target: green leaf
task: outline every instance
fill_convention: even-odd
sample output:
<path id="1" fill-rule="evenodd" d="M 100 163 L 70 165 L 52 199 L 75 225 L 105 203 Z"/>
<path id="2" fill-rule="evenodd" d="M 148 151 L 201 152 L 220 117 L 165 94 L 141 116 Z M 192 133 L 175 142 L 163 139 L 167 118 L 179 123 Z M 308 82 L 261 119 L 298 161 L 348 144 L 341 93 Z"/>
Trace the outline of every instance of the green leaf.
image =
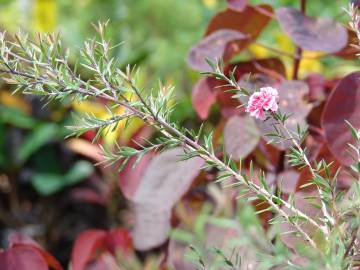
<path id="1" fill-rule="evenodd" d="M 32 128 L 39 123 L 39 122 L 32 118 L 21 111 L 17 109 L 1 105 L 0 106 L 0 122 L 4 123 L 5 124 L 9 124 L 19 128 L 31 129 Z"/>
<path id="2" fill-rule="evenodd" d="M 34 129 L 32 133 L 28 135 L 24 142 L 20 147 L 18 154 L 18 159 L 23 162 L 27 160 L 30 156 L 47 143 L 51 140 L 59 137 L 59 129 L 57 125 L 55 124 L 42 124 Z"/>
<path id="3" fill-rule="evenodd" d="M 48 196 L 60 191 L 66 187 L 74 185 L 82 181 L 88 177 L 93 173 L 94 169 L 93 165 L 89 162 L 85 161 L 77 161 L 74 165 L 65 175 L 50 173 L 35 173 L 32 178 L 32 185 L 35 190 L 41 195 Z"/>

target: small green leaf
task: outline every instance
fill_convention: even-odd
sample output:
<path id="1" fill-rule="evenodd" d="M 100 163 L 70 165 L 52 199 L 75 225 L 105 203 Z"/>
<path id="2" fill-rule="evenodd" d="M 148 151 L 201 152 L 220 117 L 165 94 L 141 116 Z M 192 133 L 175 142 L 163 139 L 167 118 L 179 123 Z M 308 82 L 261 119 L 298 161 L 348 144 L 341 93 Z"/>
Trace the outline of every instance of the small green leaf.
<path id="1" fill-rule="evenodd" d="M 65 175 L 50 173 L 35 173 L 32 178 L 32 185 L 35 190 L 41 195 L 48 196 L 58 192 L 68 186 L 76 184 L 82 181 L 88 177 L 93 173 L 94 169 L 93 165 L 89 162 L 85 161 L 77 161 L 74 165 Z"/>
<path id="2" fill-rule="evenodd" d="M 26 161 L 29 157 L 44 145 L 55 138 L 58 138 L 59 133 L 59 129 L 57 125 L 55 124 L 44 124 L 35 128 L 32 133 L 29 134 L 22 145 L 20 146 L 18 154 L 18 159 L 22 162 Z"/>

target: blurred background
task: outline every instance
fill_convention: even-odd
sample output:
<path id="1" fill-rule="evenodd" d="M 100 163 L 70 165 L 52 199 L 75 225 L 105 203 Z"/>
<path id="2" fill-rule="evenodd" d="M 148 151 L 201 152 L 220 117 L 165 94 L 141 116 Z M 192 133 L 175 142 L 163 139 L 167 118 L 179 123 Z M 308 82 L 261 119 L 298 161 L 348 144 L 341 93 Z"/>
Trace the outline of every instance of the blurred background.
<path id="1" fill-rule="evenodd" d="M 68 132 L 64 127 L 71 122 L 71 111 L 90 112 L 105 118 L 108 114 L 101 104 L 88 102 L 80 104 L 71 103 L 55 104 L 43 107 L 43 102 L 37 98 L 11 94 L 11 89 L 6 85 L 0 83 L 0 246 L 6 246 L 7 235 L 14 230 L 22 231 L 38 240 L 64 264 L 68 262 L 74 238 L 82 231 L 88 228 L 110 228 L 131 222 L 132 217 L 126 212 L 126 204 L 116 186 L 118 175 L 94 166 L 99 159 L 98 148 L 90 143 L 94 135 L 90 132 L 81 138 L 64 140 Z M 174 119 L 190 127 L 201 123 L 191 105 L 191 90 L 194 82 L 201 76 L 187 67 L 187 54 L 190 48 L 200 40 L 211 17 L 226 6 L 226 0 L 23 0 L 0 0 L 0 29 L 15 33 L 19 28 L 30 33 L 39 32 L 59 31 L 65 44 L 76 58 L 76 49 L 81 46 L 84 40 L 93 36 L 94 32 L 91 23 L 110 20 L 107 35 L 114 43 L 124 42 L 113 53 L 124 65 L 131 64 L 140 67 L 141 84 L 149 89 L 157 85 L 159 80 L 175 85 L 178 105 L 174 113 Z M 314 72 L 320 72 L 330 77 L 341 76 L 359 68 L 355 61 L 343 61 L 330 56 L 315 60 L 305 60 L 301 62 L 300 78 Z M 348 0 L 324 0 L 320 1 L 309 1 L 308 15 L 331 16 L 345 23 L 348 19 L 341 8 L 348 6 Z M 279 30 L 279 26 L 273 21 L 259 39 L 264 43 L 291 53 L 295 50 L 290 40 Z M 145 130 L 141 123 L 134 123 L 125 133 L 121 126 L 101 139 L 102 143 L 111 145 L 117 140 L 121 144 L 130 143 L 130 138 L 136 133 Z M 272 56 L 270 52 L 253 45 L 239 58 Z M 268 3 L 274 6 L 291 6 L 298 7 L 298 1 L 293 0 L 261 1 L 248 1 L 253 4 Z M 217 122 L 217 107 L 212 111 L 213 123 Z M 284 59 L 290 75 L 291 61 Z"/>

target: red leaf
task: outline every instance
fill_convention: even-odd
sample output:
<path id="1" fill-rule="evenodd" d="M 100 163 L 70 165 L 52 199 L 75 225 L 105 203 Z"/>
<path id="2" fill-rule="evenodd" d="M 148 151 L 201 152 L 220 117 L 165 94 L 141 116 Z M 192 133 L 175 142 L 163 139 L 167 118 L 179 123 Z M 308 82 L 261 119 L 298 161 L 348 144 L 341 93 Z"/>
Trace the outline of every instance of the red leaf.
<path id="1" fill-rule="evenodd" d="M 207 36 L 216 31 L 223 29 L 230 29 L 238 31 L 249 36 L 251 40 L 242 41 L 242 43 L 239 47 L 239 50 L 245 48 L 253 40 L 257 38 L 266 25 L 270 22 L 271 18 L 265 14 L 265 12 L 270 13 L 270 15 L 273 11 L 271 5 L 260 5 L 255 7 L 247 6 L 242 12 L 238 12 L 230 9 L 225 10 L 220 12 L 213 17 L 209 24 L 205 35 Z M 264 12 L 259 11 L 259 9 L 263 10 Z"/>
<path id="2" fill-rule="evenodd" d="M 305 80 L 309 87 L 309 100 L 314 101 L 321 101 L 325 100 L 326 96 L 325 90 L 326 86 L 326 81 L 325 77 L 318 73 L 311 73 Z"/>
<path id="3" fill-rule="evenodd" d="M 103 250 L 105 249 L 106 232 L 102 230 L 88 230 L 83 232 L 78 236 L 76 240 L 72 251 L 71 260 L 72 270 L 84 270 L 87 264 L 93 260 L 95 256 L 98 249 Z"/>
<path id="4" fill-rule="evenodd" d="M 357 56 L 358 53 L 360 53 L 360 50 L 358 46 L 354 46 L 354 44 L 357 44 L 357 36 L 355 32 L 348 29 L 347 28 L 348 34 L 348 41 L 346 47 L 345 47 L 341 50 L 339 52 L 335 53 L 335 55 L 342 58 L 351 60 L 359 58 Z"/>
<path id="5" fill-rule="evenodd" d="M 225 70 L 225 74 L 230 75 L 228 74 L 236 68 L 234 76 L 238 81 L 243 75 L 248 74 L 264 74 L 271 78 L 276 79 L 283 80 L 286 76 L 286 72 L 285 67 L 282 61 L 278 58 L 268 58 L 264 59 L 256 59 L 249 61 L 241 62 L 237 62 L 226 67 Z"/>
<path id="6" fill-rule="evenodd" d="M 14 232 L 10 233 L 8 237 L 9 247 L 10 248 L 17 244 L 26 244 L 34 247 L 41 248 L 41 246 L 35 241 L 30 237 L 26 235 L 23 233 L 16 231 L 18 232 Z"/>
<path id="7" fill-rule="evenodd" d="M 106 205 L 107 199 L 105 195 L 89 187 L 81 187 L 79 188 L 73 188 L 71 191 L 71 197 L 75 200 L 83 202 L 88 203 L 98 204 L 104 206 Z"/>
<path id="8" fill-rule="evenodd" d="M 202 71 L 211 71 L 211 68 L 205 59 L 208 59 L 214 62 L 219 59 L 223 57 L 228 44 L 233 41 L 242 40 L 247 39 L 247 36 L 240 32 L 234 30 L 226 29 L 222 29 L 212 33 L 206 37 L 193 47 L 190 50 L 188 58 L 188 62 L 189 66 L 195 70 Z"/>
<path id="9" fill-rule="evenodd" d="M 97 260 L 87 266 L 85 270 L 121 270 L 117 264 L 115 258 L 109 254 L 108 253 L 104 253 L 100 255 L 100 256 Z"/>
<path id="10" fill-rule="evenodd" d="M 239 100 L 233 98 L 234 93 L 227 91 L 232 89 L 232 87 L 221 87 L 217 93 L 217 100 L 220 106 L 221 114 L 226 118 L 228 118 L 239 113 L 244 110 L 242 109 L 244 108 L 239 108 L 240 103 Z"/>
<path id="11" fill-rule="evenodd" d="M 236 160 L 242 159 L 249 155 L 256 147 L 260 140 L 260 134 L 255 122 L 252 117 L 247 115 L 243 116 L 234 116 L 229 119 L 226 124 L 224 130 L 224 144 L 226 153 L 233 159 Z"/>
<path id="12" fill-rule="evenodd" d="M 171 211 L 175 203 L 186 193 L 195 177 L 199 174 L 204 162 L 201 158 L 196 157 L 186 160 L 182 160 L 185 151 L 179 147 L 163 152 L 152 159 L 143 176 L 134 195 L 131 200 L 134 203 L 136 219 L 133 235 L 134 245 L 137 250 L 147 250 L 160 245 L 167 239 L 170 226 Z"/>
<path id="13" fill-rule="evenodd" d="M 349 127 L 346 123 L 345 120 L 349 121 L 355 128 L 360 129 L 360 72 L 355 72 L 343 78 L 330 95 L 326 104 L 322 117 L 322 127 L 324 131 L 326 140 L 330 150 L 341 163 L 345 165 L 352 165 L 353 161 L 347 151 L 348 147 L 348 143 L 352 142 L 352 136 Z"/>
<path id="14" fill-rule="evenodd" d="M 153 127 L 146 125 L 144 125 L 138 129 L 133 135 L 131 138 L 131 139 L 127 144 L 127 146 L 132 147 L 136 149 L 139 149 L 139 145 L 143 145 L 144 144 L 146 140 L 150 139 L 154 132 L 155 131 Z"/>
<path id="15" fill-rule="evenodd" d="M 126 255 L 130 252 L 132 245 L 132 240 L 128 230 L 121 228 L 119 229 L 115 229 L 110 231 L 107 235 L 105 240 L 108 251 L 109 251 L 115 255 L 116 251 L 120 251 L 124 253 L 124 255 Z"/>
<path id="16" fill-rule="evenodd" d="M 214 97 L 220 106 L 221 113 L 226 118 L 228 118 L 239 113 L 244 110 L 237 107 L 240 105 L 240 101 L 231 97 L 235 94 L 227 91 L 232 87 L 219 87 L 227 84 L 225 81 L 217 80 L 212 77 L 200 79 L 194 87 L 192 95 L 192 100 L 195 110 L 201 119 L 207 119 L 211 105 L 215 102 Z M 282 80 L 286 75 L 285 67 L 281 60 L 277 58 L 269 58 L 265 59 L 261 59 L 236 63 L 230 65 L 225 68 L 225 74 L 229 74 L 236 66 L 236 71 L 234 75 L 237 80 L 246 74 L 263 74 L 270 77 L 270 78 Z"/>
<path id="17" fill-rule="evenodd" d="M 48 252 L 45 250 L 36 242 L 31 238 L 24 234 L 19 232 L 14 232 L 9 235 L 9 240 L 8 238 L 10 248 L 13 247 L 29 247 L 34 249 L 39 252 L 48 265 L 49 266 L 53 269 L 57 270 L 61 270 L 63 269 L 57 259 Z"/>
<path id="18" fill-rule="evenodd" d="M 318 193 L 306 193 L 298 192 L 294 194 L 294 203 L 298 209 L 306 214 L 311 217 L 315 218 L 315 220 L 321 219 L 321 211 L 313 206 L 309 201 L 303 198 L 310 197 L 318 197 Z M 302 237 L 300 237 L 294 233 L 288 233 L 296 231 L 293 225 L 289 223 L 284 222 L 279 225 L 282 233 L 280 237 L 285 245 L 292 249 L 296 249 L 296 247 L 299 247 L 299 242 L 304 244 L 306 240 Z M 320 233 L 318 228 L 313 225 L 309 223 L 303 222 L 300 226 L 311 238 L 315 240 L 316 236 Z M 292 213 L 287 207 L 283 207 L 281 208 L 288 214 Z M 319 203 L 318 200 L 313 203 Z"/>
<path id="19" fill-rule="evenodd" d="M 199 117 L 203 120 L 207 118 L 211 107 L 216 101 L 216 91 L 215 87 L 217 86 L 217 82 L 215 78 L 211 77 L 203 77 L 196 83 L 192 91 L 192 102 L 193 106 Z"/>
<path id="20" fill-rule="evenodd" d="M 130 200 L 132 199 L 141 181 L 143 175 L 150 162 L 154 155 L 153 153 L 149 153 L 143 156 L 143 157 L 135 167 L 134 166 L 134 162 L 136 161 L 136 157 L 132 157 L 126 165 L 124 169 L 119 173 L 119 182 L 118 180 L 119 187 L 125 197 Z"/>
<path id="21" fill-rule="evenodd" d="M 45 260 L 41 254 L 34 248 L 29 246 L 16 246 L 4 252 L 0 253 L 0 265 L 2 270 L 48 270 L 48 266 Z"/>
<path id="22" fill-rule="evenodd" d="M 351 0 L 350 2 L 353 6 L 354 4 L 354 7 L 359 8 L 360 6 L 360 0 Z"/>
<path id="23" fill-rule="evenodd" d="M 277 184 L 280 188 L 281 185 L 281 190 L 282 192 L 287 194 L 291 194 L 295 193 L 297 184 L 297 180 L 299 179 L 299 172 L 295 170 L 291 169 L 287 169 L 289 170 L 285 170 L 277 175 Z"/>
<path id="24" fill-rule="evenodd" d="M 109 182 L 105 181 L 97 174 L 96 174 L 88 178 L 87 185 L 83 187 L 73 188 L 70 194 L 71 198 L 77 201 L 81 201 L 81 202 L 97 204 L 105 206 L 112 192 L 112 188 Z"/>
<path id="25" fill-rule="evenodd" d="M 273 10 L 271 6 L 267 5 L 259 5 L 254 7 L 250 6 L 246 6 L 242 13 L 231 9 L 227 9 L 216 14 L 211 20 L 208 26 L 205 36 L 208 36 L 213 33 L 219 30 L 228 29 L 238 31 L 242 33 L 247 36 L 247 39 L 243 39 L 239 41 L 233 42 L 227 46 L 225 51 L 224 56 L 225 61 L 229 60 L 233 56 L 237 54 L 247 47 L 254 40 L 259 36 L 261 32 L 269 22 L 270 22 Z"/>
<path id="26" fill-rule="evenodd" d="M 236 11 L 241 12 L 245 9 L 248 3 L 248 1 L 246 0 L 227 0 L 228 6 L 231 9 Z"/>
<path id="27" fill-rule="evenodd" d="M 282 28 L 293 40 L 297 45 L 306 50 L 317 51 L 321 51 L 329 53 L 334 53 L 339 51 L 347 45 L 348 35 L 346 28 L 345 28 L 331 19 L 327 18 L 313 18 L 304 15 L 297 9 L 283 7 L 276 10 L 277 17 Z"/>
<path id="28" fill-rule="evenodd" d="M 333 176 L 341 165 L 336 159 L 333 154 L 329 150 L 327 144 L 317 141 L 313 141 L 318 145 L 313 146 L 311 150 L 311 144 L 307 143 L 307 148 L 310 153 L 308 156 L 311 163 L 314 159 L 319 163 L 322 159 L 327 163 L 333 163 L 330 167 L 330 174 Z M 307 191 L 311 191 L 315 189 L 314 185 L 304 188 L 300 188 L 305 184 L 309 183 L 313 177 L 311 173 L 307 167 L 302 169 L 296 184 L 296 190 Z M 337 178 L 337 184 L 338 188 L 349 188 L 351 182 L 352 182 L 350 174 L 345 173 L 345 169 L 342 169 Z M 323 172 L 318 173 L 323 177 L 325 177 L 325 173 Z"/>
<path id="29" fill-rule="evenodd" d="M 296 132 L 297 126 L 298 124 L 302 129 L 306 124 L 306 118 L 309 113 L 311 109 L 312 105 L 307 103 L 304 99 L 305 96 L 308 95 L 309 91 L 308 85 L 302 81 L 283 81 L 279 88 L 279 108 L 281 112 L 291 116 L 286 122 L 286 127 L 291 131 Z M 276 120 L 270 119 L 266 121 L 256 120 L 258 126 L 262 132 L 264 139 L 268 141 L 272 139 L 264 134 L 271 133 L 275 133 L 276 131 L 274 127 Z M 282 142 L 272 144 L 280 150 L 285 150 L 292 145 L 291 141 L 280 141 Z M 280 128 L 277 124 L 279 131 L 280 129 L 285 135 L 286 133 L 281 126 Z"/>
<path id="30" fill-rule="evenodd" d="M 248 79 L 248 74 L 252 74 L 252 78 L 260 79 L 260 82 L 266 82 L 268 86 L 270 80 L 273 84 L 275 81 L 273 80 L 282 80 L 286 77 L 286 73 L 285 68 L 281 60 L 277 58 L 270 58 L 266 59 L 262 59 L 242 62 L 235 63 L 230 65 L 225 68 L 225 74 L 230 75 L 228 74 L 236 68 L 234 76 L 238 81 L 242 79 L 245 75 Z M 221 112 L 224 117 L 228 118 L 243 111 L 243 108 L 238 108 L 241 103 L 236 99 L 232 98 L 234 94 L 226 90 L 232 90 L 232 87 L 220 87 L 222 88 L 217 88 L 218 90 L 217 100 L 220 106 Z M 218 85 L 225 85 L 227 82 L 217 81 Z"/>
<path id="31" fill-rule="evenodd" d="M 205 232 L 206 236 L 197 241 L 199 246 L 201 246 L 203 250 L 210 250 L 215 247 L 223 251 L 225 256 L 229 259 L 232 255 L 232 251 L 236 249 L 236 255 L 241 257 L 241 269 L 255 269 L 259 265 L 256 261 L 256 254 L 254 250 L 244 245 L 238 244 L 232 240 L 242 238 L 244 233 L 240 225 L 234 222 L 229 226 L 224 226 L 216 225 L 207 221 L 204 225 L 201 224 L 202 227 L 194 229 L 200 229 Z M 194 269 L 194 265 L 191 261 L 186 259 L 187 251 L 189 246 L 187 242 L 174 239 L 176 238 L 171 238 L 168 247 L 168 252 L 167 263 L 171 269 L 182 270 L 187 270 Z M 217 257 L 210 252 L 204 254 L 207 262 L 211 265 L 215 265 Z M 183 231 L 190 226 L 181 225 L 177 227 L 179 231 Z M 220 268 L 215 269 L 226 269 L 226 267 Z"/>

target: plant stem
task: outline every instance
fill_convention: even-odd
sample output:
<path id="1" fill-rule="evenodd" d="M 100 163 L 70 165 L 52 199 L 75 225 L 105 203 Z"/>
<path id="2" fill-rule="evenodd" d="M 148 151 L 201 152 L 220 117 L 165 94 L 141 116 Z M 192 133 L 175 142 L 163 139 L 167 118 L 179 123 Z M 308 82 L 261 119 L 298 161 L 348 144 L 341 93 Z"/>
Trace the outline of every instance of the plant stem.
<path id="1" fill-rule="evenodd" d="M 282 127 L 284 129 L 294 145 L 303 155 L 302 156 L 306 166 L 308 167 L 311 173 L 313 178 L 316 178 L 316 174 L 306 155 L 299 142 L 294 138 L 289 130 L 284 124 L 279 121 L 277 121 Z M 316 185 L 319 193 L 321 204 L 321 206 L 322 212 L 324 216 L 328 221 L 332 225 L 334 225 L 334 219 L 328 211 L 327 208 L 325 201 L 323 192 L 321 188 L 317 185 Z M 326 225 L 323 230 L 327 234 L 325 235 L 329 235 L 329 230 Z"/>
<path id="2" fill-rule="evenodd" d="M 302 56 L 302 49 L 298 46 L 297 46 L 295 55 L 298 57 L 294 60 L 293 71 L 292 79 L 295 80 L 299 79 L 298 78 L 298 73 Z M 306 0 L 300 0 L 300 11 L 301 11 L 303 15 L 305 15 L 306 5 Z"/>
<path id="3" fill-rule="evenodd" d="M 222 170 L 227 172 L 250 190 L 265 199 L 277 213 L 290 223 L 293 224 L 300 234 L 316 249 L 316 244 L 300 226 L 297 222 L 292 219 L 281 207 L 282 206 L 288 209 L 294 215 L 306 220 L 315 227 L 321 229 L 321 226 L 313 219 L 287 202 L 271 193 L 266 189 L 258 185 L 253 181 L 248 181 L 238 172 L 234 170 L 222 161 L 211 151 L 207 149 L 196 141 L 188 137 L 179 130 L 157 114 L 142 96 L 140 91 L 135 84 L 130 75 L 130 71 L 125 73 L 117 69 L 117 73 L 127 85 L 135 93 L 143 107 L 141 108 L 125 99 L 119 100 L 116 93 L 121 91 L 115 88 L 100 71 L 99 66 L 95 66 L 96 73 L 99 75 L 106 88 L 110 91 L 111 95 L 102 89 L 82 80 L 71 71 L 67 74 L 72 80 L 75 86 L 69 87 L 65 81 L 58 74 L 57 66 L 53 66 L 51 61 L 41 63 L 36 59 L 17 58 L 16 54 L 11 56 L 20 62 L 36 66 L 41 64 L 43 69 L 41 75 L 36 76 L 17 70 L 20 64 L 13 68 L 7 63 L 7 58 L 3 58 L 1 62 L 8 70 L 0 70 L 0 71 L 15 76 L 21 76 L 29 79 L 29 83 L 41 84 L 45 86 L 56 83 L 61 90 L 59 93 L 67 91 L 71 94 L 79 94 L 85 96 L 99 97 L 112 102 L 124 108 L 133 115 L 142 119 L 148 124 L 154 126 L 168 139 L 175 139 L 183 144 L 186 149 L 193 152 L 200 157 Z M 66 59 L 60 59 L 65 69 L 69 69 Z M 47 94 L 51 97 L 57 93 L 50 92 Z M 92 58 L 92 62 L 96 62 L 96 58 Z M 234 87 L 238 88 L 238 84 L 234 84 Z"/>

